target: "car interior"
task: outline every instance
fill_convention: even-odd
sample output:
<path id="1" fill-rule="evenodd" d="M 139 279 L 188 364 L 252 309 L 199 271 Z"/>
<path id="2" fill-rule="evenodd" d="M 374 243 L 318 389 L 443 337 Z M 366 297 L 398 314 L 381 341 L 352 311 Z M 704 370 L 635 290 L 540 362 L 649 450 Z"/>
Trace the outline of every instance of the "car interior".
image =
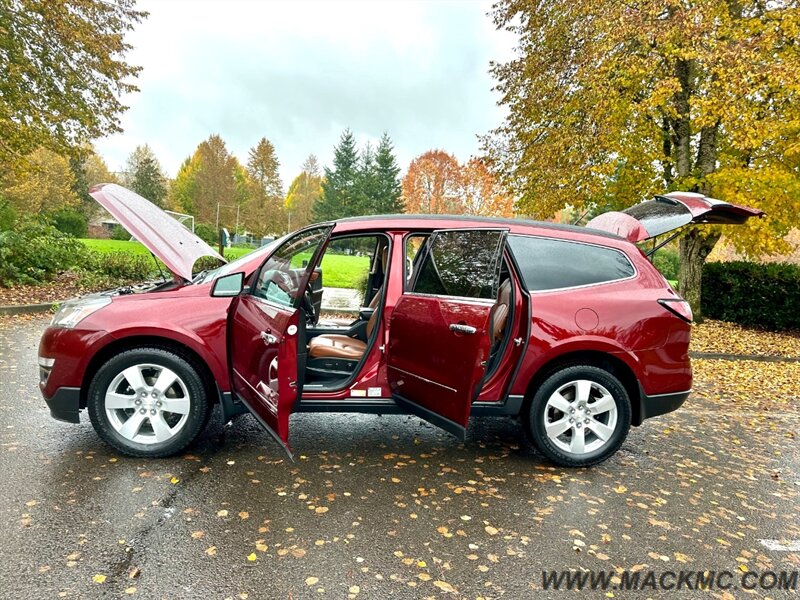
<path id="1" fill-rule="evenodd" d="M 378 335 L 377 327 L 383 308 L 383 299 L 390 253 L 389 238 L 382 234 L 369 234 L 332 239 L 309 280 L 302 304 L 306 319 L 305 330 L 308 352 L 305 368 L 304 389 L 311 391 L 332 391 L 344 388 L 358 373 L 364 360 Z M 486 367 L 486 379 L 493 373 L 506 349 L 510 337 L 508 323 L 513 320 L 513 286 L 507 259 L 503 259 L 501 268 L 500 283 L 490 315 L 489 332 L 491 339 L 491 348 Z M 362 271 L 357 271 L 355 288 L 349 290 L 349 306 L 337 310 L 333 316 L 323 314 L 321 308 L 324 294 L 342 293 L 341 283 L 324 288 L 325 271 L 331 271 L 328 278 L 333 280 L 337 257 L 352 264 L 357 262 L 362 265 Z M 406 282 L 410 280 L 424 253 L 420 252 L 430 234 L 410 234 L 406 241 Z M 360 307 L 352 308 L 355 301 Z M 334 297 L 327 304 L 336 302 Z"/>
<path id="2" fill-rule="evenodd" d="M 308 355 L 304 388 L 313 391 L 342 389 L 358 372 L 361 364 L 377 336 L 376 324 L 380 318 L 390 247 L 388 238 L 383 233 L 336 238 L 330 242 L 313 274 L 304 297 L 303 306 L 306 316 L 306 337 L 308 344 Z M 347 260 L 347 266 L 339 269 L 355 277 L 356 281 L 339 283 L 328 288 L 323 287 L 326 265 L 331 270 L 336 268 L 334 259 Z M 341 310 L 333 307 L 336 317 L 323 319 L 321 309 L 323 296 L 327 293 L 332 295 L 329 304 L 336 304 L 336 293 L 345 297 Z M 339 288 L 343 285 L 353 285 L 353 288 Z"/>

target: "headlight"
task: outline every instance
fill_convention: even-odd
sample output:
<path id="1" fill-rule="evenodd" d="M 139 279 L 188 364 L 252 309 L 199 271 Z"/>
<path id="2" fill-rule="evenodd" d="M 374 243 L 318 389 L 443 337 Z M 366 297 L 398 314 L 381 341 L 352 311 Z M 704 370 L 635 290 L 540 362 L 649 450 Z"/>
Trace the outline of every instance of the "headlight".
<path id="1" fill-rule="evenodd" d="M 81 321 L 93 313 L 111 303 L 111 298 L 107 297 L 95 297 L 68 301 L 63 303 L 58 311 L 54 316 L 51 322 L 51 326 L 69 328 L 73 328 Z"/>

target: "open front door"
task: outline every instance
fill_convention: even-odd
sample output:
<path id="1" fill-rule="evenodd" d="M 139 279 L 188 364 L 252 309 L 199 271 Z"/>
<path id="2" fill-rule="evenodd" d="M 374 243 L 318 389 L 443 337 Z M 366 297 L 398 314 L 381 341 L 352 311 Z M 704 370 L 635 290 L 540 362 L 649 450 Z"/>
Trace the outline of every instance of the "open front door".
<path id="1" fill-rule="evenodd" d="M 292 456 L 288 441 L 289 418 L 301 391 L 306 358 L 305 317 L 299 308 L 313 267 L 332 227 L 323 226 L 302 231 L 286 241 L 268 258 L 254 277 L 251 285 L 231 303 L 228 319 L 228 349 L 232 388 L 254 416 Z"/>
<path id="2" fill-rule="evenodd" d="M 507 231 L 496 229 L 437 230 L 428 238 L 419 266 L 393 311 L 389 326 L 388 377 L 395 401 L 404 408 L 463 439 L 465 434 L 473 400 L 477 397 L 491 347 L 490 326 L 496 304 L 502 256 Z"/>

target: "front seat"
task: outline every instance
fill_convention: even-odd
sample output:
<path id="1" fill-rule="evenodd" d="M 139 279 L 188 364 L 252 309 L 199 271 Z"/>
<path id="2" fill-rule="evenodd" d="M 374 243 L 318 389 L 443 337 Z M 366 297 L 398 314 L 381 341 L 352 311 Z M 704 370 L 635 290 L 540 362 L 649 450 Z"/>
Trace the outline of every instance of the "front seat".
<path id="1" fill-rule="evenodd" d="M 492 310 L 490 321 L 491 340 L 493 344 L 502 341 L 505 331 L 510 309 L 512 287 L 510 279 L 506 279 L 499 287 L 496 302 Z"/>
<path id="2" fill-rule="evenodd" d="M 331 334 L 322 334 L 311 339 L 308 346 L 309 356 L 312 358 L 335 358 L 355 360 L 360 360 L 367 348 L 367 343 L 363 341 L 343 335 Z M 367 323 L 366 330 L 366 337 L 369 339 L 377 320 L 378 311 L 376 310 L 371 316 Z"/>

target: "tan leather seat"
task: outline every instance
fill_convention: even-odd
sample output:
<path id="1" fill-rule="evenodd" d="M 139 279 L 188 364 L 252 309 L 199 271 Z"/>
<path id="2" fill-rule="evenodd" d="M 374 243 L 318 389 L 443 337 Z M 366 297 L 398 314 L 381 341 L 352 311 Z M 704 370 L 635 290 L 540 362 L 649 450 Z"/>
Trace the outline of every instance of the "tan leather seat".
<path id="1" fill-rule="evenodd" d="M 359 360 L 363 355 L 366 350 L 366 343 L 357 339 L 342 335 L 328 334 L 315 337 L 310 340 L 309 347 L 309 355 L 313 358 L 341 358 Z"/>
<path id="2" fill-rule="evenodd" d="M 492 342 L 498 342 L 502 340 L 504 335 L 507 321 L 510 309 L 511 295 L 512 288 L 510 279 L 506 279 L 500 286 L 498 290 L 497 301 L 492 309 L 490 325 L 491 326 Z"/>
<path id="3" fill-rule="evenodd" d="M 367 347 L 366 343 L 358 339 L 342 335 L 332 334 L 322 334 L 311 339 L 308 346 L 309 354 L 310 358 L 342 358 L 359 360 L 365 352 Z M 372 315 L 367 323 L 366 332 L 367 339 L 369 338 L 376 323 L 378 311 L 376 310 Z"/>

